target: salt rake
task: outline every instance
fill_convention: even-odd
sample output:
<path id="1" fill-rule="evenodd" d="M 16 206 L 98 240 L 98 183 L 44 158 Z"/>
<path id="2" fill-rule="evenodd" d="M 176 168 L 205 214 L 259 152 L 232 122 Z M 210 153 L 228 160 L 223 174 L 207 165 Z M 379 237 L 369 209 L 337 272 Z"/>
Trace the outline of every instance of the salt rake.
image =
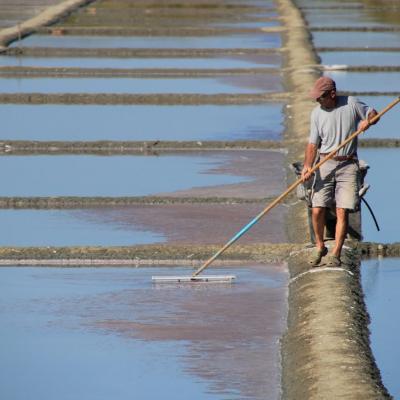
<path id="1" fill-rule="evenodd" d="M 273 208 L 278 204 L 291 192 L 304 181 L 300 178 L 290 186 L 261 212 L 237 233 L 218 251 L 210 258 L 190 276 L 153 276 L 152 279 L 154 283 L 186 283 L 203 282 L 226 283 L 233 282 L 237 277 L 233 275 L 206 275 L 198 276 L 204 270 L 218 257 L 226 250 Z M 357 136 L 364 132 L 366 129 L 359 129 L 351 135 L 325 157 L 311 168 L 309 172 L 311 174 L 315 172 L 320 166 L 333 157 L 334 157 L 338 150 L 343 147 Z M 374 123 L 388 111 L 400 102 L 400 97 L 398 97 L 379 113 L 371 119 L 370 124 Z"/>

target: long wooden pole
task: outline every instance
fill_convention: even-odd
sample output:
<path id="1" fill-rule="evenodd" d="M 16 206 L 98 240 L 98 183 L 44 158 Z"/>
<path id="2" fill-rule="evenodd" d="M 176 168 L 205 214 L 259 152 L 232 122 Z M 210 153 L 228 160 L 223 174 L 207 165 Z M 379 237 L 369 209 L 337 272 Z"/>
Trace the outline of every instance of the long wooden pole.
<path id="1" fill-rule="evenodd" d="M 200 274 L 205 269 L 219 256 L 235 242 L 254 225 L 273 208 L 278 204 L 292 191 L 304 181 L 300 178 L 290 186 L 261 212 L 252 220 L 246 225 L 234 236 L 219 250 L 191 275 L 194 277 Z M 359 135 L 365 131 L 365 129 L 359 129 L 351 135 L 319 162 L 310 169 L 309 173 L 311 174 L 317 170 L 323 164 L 330 159 L 334 157 L 338 150 L 339 150 Z M 370 123 L 373 124 L 388 111 L 400 102 L 400 97 L 398 97 L 374 117 L 371 119 Z"/>

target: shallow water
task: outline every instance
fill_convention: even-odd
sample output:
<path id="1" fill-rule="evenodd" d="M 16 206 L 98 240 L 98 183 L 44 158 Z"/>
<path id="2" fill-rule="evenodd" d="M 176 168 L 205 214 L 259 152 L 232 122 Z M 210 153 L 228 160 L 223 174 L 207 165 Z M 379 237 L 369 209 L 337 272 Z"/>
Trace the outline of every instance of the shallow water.
<path id="1" fill-rule="evenodd" d="M 167 68 L 214 69 L 249 68 L 266 67 L 279 67 L 282 61 L 280 54 L 273 54 L 269 55 L 261 56 L 256 55 L 252 56 L 222 57 L 192 58 L 110 58 L 106 57 L 102 58 L 81 57 L 83 58 L 65 57 L 44 57 L 0 56 L 0 66 L 46 67 L 99 68 L 137 69 L 146 68 L 152 68 L 169 69 Z"/>
<path id="2" fill-rule="evenodd" d="M 151 275 L 187 275 L 192 270 L 181 268 L 153 268 L 149 269 L 121 268 L 0 268 L 0 326 L 3 344 L 0 348 L 0 386 L 3 397 L 17 400 L 29 398 L 54 399 L 108 399 L 145 398 L 149 400 L 162 398 L 211 400 L 272 399 L 279 397 L 280 378 L 279 365 L 279 339 L 285 327 L 287 274 L 285 266 L 271 265 L 263 267 L 253 266 L 237 268 L 212 268 L 215 274 L 237 274 L 238 283 L 231 285 L 210 284 L 160 287 L 151 285 Z"/>
<path id="3" fill-rule="evenodd" d="M 271 91 L 281 91 L 282 87 L 279 75 L 266 74 L 262 75 L 252 75 L 212 78 L 91 78 L 0 78 L 0 93 L 103 93 L 126 94 L 136 93 L 147 94 L 167 93 L 180 94 L 222 94 L 259 93 Z"/>
<path id="4" fill-rule="evenodd" d="M 333 65 L 337 64 L 341 65 L 358 66 L 400 66 L 400 52 L 372 52 L 364 51 L 346 52 L 330 51 L 328 52 L 323 52 L 319 53 L 320 58 L 323 65 Z"/>
<path id="5" fill-rule="evenodd" d="M 398 311 L 398 304 L 400 304 L 400 293 L 398 289 L 400 282 L 400 258 L 380 258 L 382 259 L 365 260 L 362 262 L 361 269 L 362 282 L 367 308 L 371 318 L 370 328 L 371 334 L 370 338 L 372 350 L 381 374 L 384 384 L 392 396 L 396 399 L 400 398 L 399 364 L 400 354 L 400 349 L 398 345 L 400 330 L 400 315 Z"/>
<path id="6" fill-rule="evenodd" d="M 192 37 L 188 36 L 184 37 L 132 37 L 123 36 L 119 37 L 99 36 L 71 36 L 31 35 L 18 42 L 14 42 L 10 47 L 46 47 L 69 48 L 170 48 L 188 48 L 186 49 L 213 48 L 229 49 L 236 48 L 277 48 L 281 47 L 281 38 L 279 33 L 266 33 L 264 34 L 247 34 L 241 35 Z"/>
<path id="7" fill-rule="evenodd" d="M 335 80 L 338 90 L 362 92 L 393 92 L 400 91 L 400 72 L 349 72 L 339 71 L 335 72 L 331 71 L 327 71 L 323 74 Z"/>
<path id="8" fill-rule="evenodd" d="M 398 206 L 400 191 L 399 181 L 396 177 L 399 166 L 400 149 L 372 149 L 362 148 L 358 150 L 359 158 L 365 160 L 370 166 L 366 179 L 366 182 L 371 185 L 371 189 L 367 192 L 366 199 L 372 208 L 382 231 L 377 231 L 370 215 L 364 205 L 362 214 L 363 222 L 363 231 L 364 241 L 369 241 L 383 243 L 391 243 L 400 241 L 399 229 Z"/>
<path id="9" fill-rule="evenodd" d="M 7 226 L 7 230 L 0 230 L 0 246 L 100 246 L 124 246 L 144 244 L 163 242 L 165 240 L 162 234 L 143 229 L 131 223 L 115 220 L 107 224 L 106 218 L 95 218 L 83 210 L 0 210 L 0 226 Z"/>
<path id="10" fill-rule="evenodd" d="M 245 21 L 237 20 L 239 21 L 229 22 L 225 22 L 211 23 L 210 26 L 212 26 L 222 28 L 265 28 L 281 26 L 282 25 L 278 20 L 274 21 Z M 275 16 L 278 14 L 274 13 L 269 13 L 266 15 L 271 16 Z"/>
<path id="11" fill-rule="evenodd" d="M 312 32 L 314 45 L 317 47 L 346 47 L 350 48 L 355 47 L 365 48 L 372 47 L 384 48 L 391 47 L 399 47 L 400 39 L 400 32 Z"/>
<path id="12" fill-rule="evenodd" d="M 243 176 L 233 176 L 228 172 L 216 172 L 215 169 L 229 163 L 234 156 L 224 153 L 208 154 L 196 154 L 184 155 L 142 156 L 92 156 L 70 155 L 46 156 L 42 155 L 34 156 L 0 156 L 0 169 L 2 173 L 1 196 L 139 196 L 155 194 L 161 192 L 170 192 L 198 187 L 209 187 L 251 181 L 251 178 Z"/>
<path id="13" fill-rule="evenodd" d="M 390 23 L 377 19 L 375 10 L 358 8 L 356 9 L 343 9 L 339 8 L 335 9 L 322 11 L 321 9 L 306 9 L 304 12 L 306 20 L 311 27 L 321 27 L 325 28 L 334 27 L 376 27 L 399 26 L 394 22 Z M 400 16 L 399 10 L 392 9 L 391 12 Z"/>
<path id="14" fill-rule="evenodd" d="M 17 140 L 50 140 L 73 141 L 114 140 L 260 140 L 280 140 L 283 128 L 283 104 L 215 105 L 182 106 L 125 105 L 104 106 L 90 105 L 23 105 L 5 104 L 0 107 L 0 118 L 3 122 L 0 139 Z M 51 124 L 41 124 L 51 114 Z"/>
<path id="15" fill-rule="evenodd" d="M 258 214 L 265 205 L 259 204 L 219 204 L 202 203 L 198 204 L 170 204 L 154 205 L 144 204 L 75 209 L 71 210 L 58 210 L 12 209 L 0 210 L 0 225 L 9 227 L 0 231 L 0 246 L 123 246 L 158 243 L 196 245 L 221 243 L 231 237 Z M 256 225 L 251 231 L 240 240 L 242 244 L 269 243 L 280 243 L 288 241 L 284 224 L 286 208 L 278 207 L 270 213 L 265 221 Z"/>

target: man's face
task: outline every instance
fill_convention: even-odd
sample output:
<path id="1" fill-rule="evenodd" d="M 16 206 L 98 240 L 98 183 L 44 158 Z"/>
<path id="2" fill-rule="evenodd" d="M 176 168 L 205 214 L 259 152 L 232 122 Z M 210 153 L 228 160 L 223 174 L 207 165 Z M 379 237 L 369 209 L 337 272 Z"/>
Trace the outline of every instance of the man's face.
<path id="1" fill-rule="evenodd" d="M 334 90 L 330 90 L 325 92 L 319 97 L 315 100 L 321 105 L 322 108 L 327 109 L 331 109 L 335 107 L 336 105 L 336 91 Z"/>

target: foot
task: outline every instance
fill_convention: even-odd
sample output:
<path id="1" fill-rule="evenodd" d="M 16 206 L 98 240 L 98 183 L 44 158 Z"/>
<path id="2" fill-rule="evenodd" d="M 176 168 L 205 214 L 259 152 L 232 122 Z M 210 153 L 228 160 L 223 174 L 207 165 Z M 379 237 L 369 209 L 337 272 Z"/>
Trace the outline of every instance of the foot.
<path id="1" fill-rule="evenodd" d="M 308 261 L 310 265 L 314 267 L 319 265 L 323 257 L 327 255 L 328 251 L 329 250 L 325 247 L 321 248 L 315 248 L 310 256 Z"/>
<path id="2" fill-rule="evenodd" d="M 329 267 L 338 267 L 341 265 L 341 261 L 340 257 L 337 256 L 333 254 L 332 254 L 327 257 L 326 258 L 326 265 Z"/>

